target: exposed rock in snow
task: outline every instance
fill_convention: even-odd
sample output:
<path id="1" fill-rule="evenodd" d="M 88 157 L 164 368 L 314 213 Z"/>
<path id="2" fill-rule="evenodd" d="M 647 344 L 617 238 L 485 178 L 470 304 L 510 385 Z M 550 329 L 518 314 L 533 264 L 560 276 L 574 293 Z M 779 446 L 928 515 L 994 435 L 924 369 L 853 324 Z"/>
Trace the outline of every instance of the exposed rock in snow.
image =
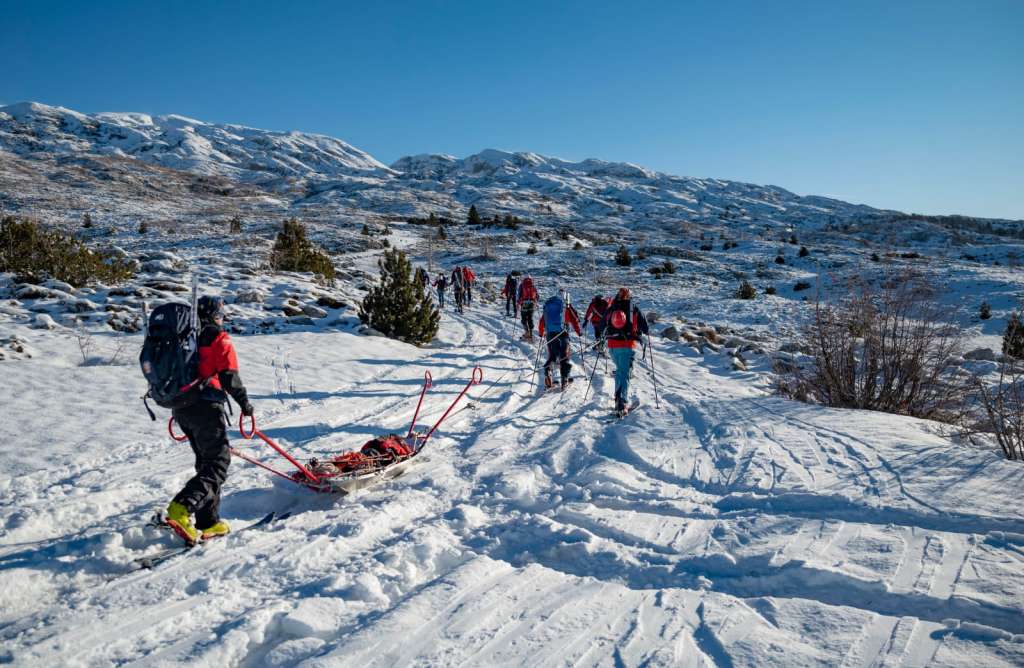
<path id="1" fill-rule="evenodd" d="M 40 313 L 36 315 L 33 326 L 38 329 L 43 329 L 50 330 L 57 329 L 58 325 L 50 315 L 46 313 Z"/>

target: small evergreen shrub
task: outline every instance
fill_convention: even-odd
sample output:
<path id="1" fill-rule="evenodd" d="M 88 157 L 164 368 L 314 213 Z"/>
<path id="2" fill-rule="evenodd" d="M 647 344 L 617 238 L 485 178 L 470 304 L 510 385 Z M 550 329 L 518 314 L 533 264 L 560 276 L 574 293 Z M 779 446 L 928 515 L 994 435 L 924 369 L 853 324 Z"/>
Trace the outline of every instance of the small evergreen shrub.
<path id="1" fill-rule="evenodd" d="M 619 266 L 629 267 L 632 263 L 632 258 L 624 245 L 621 244 L 615 255 L 615 263 Z"/>
<path id="2" fill-rule="evenodd" d="M 676 269 L 674 264 L 669 260 L 665 260 L 662 266 L 662 272 L 666 274 L 674 274 Z"/>
<path id="3" fill-rule="evenodd" d="M 370 230 L 367 224 L 365 223 L 364 222 L 361 232 L 362 235 L 369 236 L 370 234 Z"/>
<path id="4" fill-rule="evenodd" d="M 777 293 L 777 289 L 773 286 L 769 286 L 764 289 L 765 294 L 770 295 L 774 295 Z"/>
<path id="5" fill-rule="evenodd" d="M 580 241 L 576 241 L 573 246 L 573 250 L 580 251 L 578 250 L 583 250 L 584 247 Z"/>
<path id="6" fill-rule="evenodd" d="M 333 280 L 335 276 L 335 270 L 329 256 L 307 239 L 305 226 L 295 218 L 284 221 L 282 229 L 278 234 L 270 256 L 270 264 L 273 269 L 281 271 L 311 272 L 320 275 L 329 280 Z"/>
<path id="7" fill-rule="evenodd" d="M 801 258 L 809 256 L 810 252 L 809 251 L 805 246 L 801 246 L 800 250 L 798 254 L 798 257 L 802 257 Z"/>
<path id="8" fill-rule="evenodd" d="M 811 284 L 804 281 L 800 281 L 795 284 L 793 289 L 795 293 L 801 291 L 811 288 Z"/>
<path id="9" fill-rule="evenodd" d="M 482 219 L 480 215 L 475 206 L 476 205 L 471 205 L 467 217 L 467 224 L 472 225 L 482 225 Z"/>
<path id="10" fill-rule="evenodd" d="M 1002 343 L 1002 352 L 1006 355 L 1018 359 L 1024 359 L 1024 324 L 1021 319 L 1020 314 L 1012 313 L 1008 321 L 1004 333 Z"/>
<path id="11" fill-rule="evenodd" d="M 528 255 L 536 255 L 538 252 L 536 245 L 532 244 L 531 244 L 526 251 Z"/>
<path id="12" fill-rule="evenodd" d="M 93 222 L 90 214 L 86 212 L 83 216 L 82 225 L 83 228 L 88 229 L 93 227 Z"/>
<path id="13" fill-rule="evenodd" d="M 871 261 L 876 262 L 880 262 L 880 257 L 877 252 L 873 252 L 870 257 Z"/>
<path id="14" fill-rule="evenodd" d="M 748 281 L 744 280 L 740 285 L 735 295 L 735 297 L 739 299 L 750 300 L 755 298 L 757 294 L 756 290 Z"/>
<path id="15" fill-rule="evenodd" d="M 991 305 L 987 302 L 982 302 L 980 306 L 979 314 L 980 320 L 987 320 L 991 318 Z"/>
<path id="16" fill-rule="evenodd" d="M 132 262 L 109 251 L 90 249 L 80 241 L 56 231 L 43 230 L 33 221 L 5 217 L 0 223 L 0 272 L 12 272 L 21 281 L 37 283 L 49 277 L 80 287 L 92 281 L 114 284 L 129 280 L 134 274 L 134 266 Z"/>
<path id="17" fill-rule="evenodd" d="M 148 222 L 147 223 L 144 221 L 139 224 L 137 232 L 140 234 L 147 234 L 149 230 Z"/>
<path id="18" fill-rule="evenodd" d="M 384 257 L 378 261 L 380 272 L 379 284 L 371 289 L 362 302 L 359 313 L 360 321 L 388 337 L 419 346 L 431 342 L 439 329 L 440 313 L 434 306 L 431 296 L 413 278 L 411 264 L 403 251 L 393 249 L 385 252 Z"/>
<path id="19" fill-rule="evenodd" d="M 795 234 L 794 234 L 790 236 L 789 243 L 792 245 L 798 245 L 798 240 Z"/>
<path id="20" fill-rule="evenodd" d="M 554 246 L 553 241 L 551 238 L 547 238 L 545 242 L 546 246 L 550 247 Z"/>
<path id="21" fill-rule="evenodd" d="M 700 250 L 705 252 L 713 250 L 713 246 L 710 244 L 703 244 L 701 245 L 700 246 Z"/>
<path id="22" fill-rule="evenodd" d="M 240 217 L 236 215 L 231 218 L 229 222 L 229 232 L 233 234 L 238 234 L 242 233 L 242 221 Z"/>
<path id="23" fill-rule="evenodd" d="M 777 255 L 774 261 L 774 262 L 779 265 L 785 265 L 786 263 L 785 258 L 781 255 Z"/>

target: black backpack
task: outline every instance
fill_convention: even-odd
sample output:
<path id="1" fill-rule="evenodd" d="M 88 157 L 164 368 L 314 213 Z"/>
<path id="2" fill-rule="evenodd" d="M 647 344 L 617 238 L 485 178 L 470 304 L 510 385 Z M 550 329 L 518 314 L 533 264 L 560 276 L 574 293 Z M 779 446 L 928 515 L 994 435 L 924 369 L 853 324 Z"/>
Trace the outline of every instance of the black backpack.
<path id="1" fill-rule="evenodd" d="M 195 403 L 199 395 L 198 382 L 198 333 L 194 325 L 191 307 L 181 303 L 167 303 L 156 308 L 149 316 L 145 338 L 139 359 L 142 372 L 150 386 L 143 400 L 151 417 L 155 420 L 155 416 L 145 400 L 150 397 L 161 407 L 171 409 L 182 408 Z"/>

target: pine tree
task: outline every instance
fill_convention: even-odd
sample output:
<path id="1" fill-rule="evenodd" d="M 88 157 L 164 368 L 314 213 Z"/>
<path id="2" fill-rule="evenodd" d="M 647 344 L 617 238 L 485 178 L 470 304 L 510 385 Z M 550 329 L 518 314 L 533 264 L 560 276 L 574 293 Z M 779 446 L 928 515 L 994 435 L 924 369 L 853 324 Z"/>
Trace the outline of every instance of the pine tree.
<path id="1" fill-rule="evenodd" d="M 296 219 L 284 220 L 282 229 L 277 236 L 270 257 L 270 262 L 272 269 L 284 271 L 310 272 L 324 276 L 327 280 L 333 280 L 335 276 L 335 270 L 329 256 L 307 239 L 305 226 Z"/>
<path id="2" fill-rule="evenodd" d="M 616 264 L 620 266 L 631 266 L 632 258 L 624 245 L 620 245 L 615 257 Z"/>
<path id="3" fill-rule="evenodd" d="M 359 314 L 360 321 L 387 336 L 419 346 L 430 342 L 438 332 L 440 315 L 429 295 L 412 277 L 412 267 L 404 252 L 394 249 L 385 252 L 384 257 L 377 262 L 381 272 L 379 284 L 371 289 L 362 302 Z"/>
<path id="4" fill-rule="evenodd" d="M 83 219 L 82 226 L 84 228 L 92 228 L 93 224 L 91 216 L 88 212 L 83 215 Z"/>
<path id="5" fill-rule="evenodd" d="M 370 231 L 368 226 L 365 222 L 360 233 L 363 235 L 370 235 Z"/>
<path id="6" fill-rule="evenodd" d="M 236 215 L 230 219 L 229 224 L 229 232 L 233 234 L 240 234 L 242 231 L 242 221 L 240 217 Z"/>
<path id="7" fill-rule="evenodd" d="M 475 206 L 476 205 L 471 205 L 468 215 L 467 220 L 467 224 L 472 225 L 482 225 L 482 220 Z"/>
<path id="8" fill-rule="evenodd" d="M 1003 336 L 1002 347 L 1002 352 L 1006 355 L 1018 359 L 1024 359 L 1024 326 L 1018 313 L 1012 313 L 1009 319 Z"/>

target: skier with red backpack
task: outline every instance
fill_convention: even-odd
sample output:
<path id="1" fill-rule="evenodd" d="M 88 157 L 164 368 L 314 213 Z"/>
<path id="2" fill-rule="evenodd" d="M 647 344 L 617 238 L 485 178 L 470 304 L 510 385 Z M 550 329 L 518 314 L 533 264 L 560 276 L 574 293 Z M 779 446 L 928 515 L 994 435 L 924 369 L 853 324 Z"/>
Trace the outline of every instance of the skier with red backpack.
<path id="1" fill-rule="evenodd" d="M 518 290 L 517 302 L 524 330 L 522 339 L 533 342 L 533 330 L 534 324 L 533 317 L 535 305 L 539 297 L 531 276 L 527 275 L 520 284 Z"/>
<path id="2" fill-rule="evenodd" d="M 462 273 L 464 281 L 465 299 L 465 303 L 467 306 L 471 304 L 472 298 L 472 286 L 476 277 L 474 272 L 467 266 L 462 266 Z"/>
<path id="3" fill-rule="evenodd" d="M 544 366 L 545 387 L 549 388 L 553 387 L 552 368 L 556 362 L 559 364 L 561 387 L 563 391 L 571 381 L 570 374 L 572 366 L 570 359 L 569 327 L 573 327 L 578 337 L 582 333 L 577 312 L 573 308 L 567 291 L 563 289 L 557 294 L 549 298 L 544 304 L 542 316 L 539 323 L 539 333 L 546 341 L 548 356 Z"/>
<path id="4" fill-rule="evenodd" d="M 588 307 L 584 316 L 584 321 L 592 324 L 594 334 L 596 349 L 601 355 L 605 355 L 605 340 L 604 336 L 605 320 L 610 304 L 612 300 L 606 298 L 602 295 L 595 295 Z"/>
<path id="5" fill-rule="evenodd" d="M 649 330 L 646 318 L 632 302 L 630 289 L 622 287 L 609 306 L 605 321 L 604 333 L 611 357 L 615 365 L 615 413 L 621 417 L 629 411 L 628 400 L 629 384 L 634 362 L 636 342 L 640 340 L 641 335 L 647 335 Z"/>
<path id="6" fill-rule="evenodd" d="M 224 303 L 220 297 L 205 296 L 195 301 L 194 310 L 183 304 L 166 304 L 154 310 L 147 324 L 147 334 L 140 357 L 143 372 L 150 384 L 148 394 L 161 406 L 172 409 L 172 416 L 186 436 L 195 455 L 195 474 L 167 506 L 165 522 L 188 544 L 228 534 L 231 527 L 219 517 L 220 491 L 227 477 L 230 458 L 225 409 L 229 394 L 239 405 L 243 415 L 253 416 L 253 407 L 239 376 L 237 356 L 230 338 L 223 329 Z"/>

